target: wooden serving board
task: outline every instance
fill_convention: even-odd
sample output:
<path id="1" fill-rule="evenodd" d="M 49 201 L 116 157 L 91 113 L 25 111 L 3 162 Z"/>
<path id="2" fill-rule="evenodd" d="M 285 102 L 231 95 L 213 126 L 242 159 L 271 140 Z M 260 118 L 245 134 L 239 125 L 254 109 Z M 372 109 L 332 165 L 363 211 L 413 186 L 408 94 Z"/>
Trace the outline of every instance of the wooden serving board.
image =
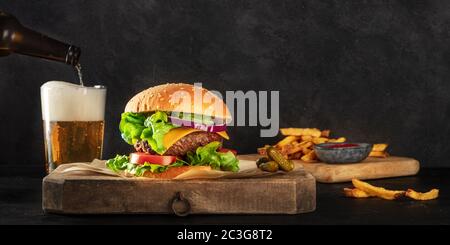
<path id="1" fill-rule="evenodd" d="M 296 214 L 314 211 L 316 206 L 316 189 L 314 177 L 302 169 L 288 174 L 280 174 L 262 178 L 231 179 L 155 180 L 141 178 L 125 178 L 99 175 L 65 176 L 54 172 L 43 179 L 43 211 L 52 213 L 73 214 L 150 213 L 175 213 L 179 215 L 185 214 L 190 204 L 190 214 Z M 183 200 L 179 199 L 179 192 L 183 196 Z"/>
<path id="2" fill-rule="evenodd" d="M 352 178 L 356 178 L 365 180 L 404 176 L 408 176 L 417 174 L 420 168 L 419 162 L 415 159 L 403 157 L 390 156 L 386 158 L 380 158 L 370 157 L 360 163 L 344 164 L 309 163 L 304 162 L 300 160 L 294 160 L 295 163 L 303 166 L 305 170 L 313 175 L 318 182 L 327 183 L 335 183 L 351 181 Z M 255 154 L 251 154 L 249 155 L 241 155 L 239 158 L 249 160 L 255 160 L 262 156 Z"/>

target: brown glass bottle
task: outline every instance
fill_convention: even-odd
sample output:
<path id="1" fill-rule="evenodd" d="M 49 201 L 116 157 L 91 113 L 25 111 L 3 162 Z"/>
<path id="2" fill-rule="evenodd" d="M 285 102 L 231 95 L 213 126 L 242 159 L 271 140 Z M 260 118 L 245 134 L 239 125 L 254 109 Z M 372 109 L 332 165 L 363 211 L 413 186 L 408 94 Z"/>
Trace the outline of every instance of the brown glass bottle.
<path id="1" fill-rule="evenodd" d="M 0 10 L 0 56 L 4 56 L 15 53 L 48 59 L 61 62 L 75 66 L 79 63 L 79 59 L 81 52 L 80 48 L 59 41 L 46 36 L 23 26 L 19 22 L 15 17 Z"/>

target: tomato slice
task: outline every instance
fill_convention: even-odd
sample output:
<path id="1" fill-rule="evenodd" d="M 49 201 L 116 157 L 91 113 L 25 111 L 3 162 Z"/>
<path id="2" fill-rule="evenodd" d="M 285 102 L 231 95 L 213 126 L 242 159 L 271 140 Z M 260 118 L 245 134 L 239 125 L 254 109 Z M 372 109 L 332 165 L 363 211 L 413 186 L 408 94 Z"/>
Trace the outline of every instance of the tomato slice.
<path id="1" fill-rule="evenodd" d="M 178 159 L 174 156 L 166 156 L 154 155 L 146 153 L 131 153 L 130 156 L 130 161 L 131 163 L 140 164 L 148 163 L 162 165 L 169 165 L 175 162 Z"/>
<path id="2" fill-rule="evenodd" d="M 221 148 L 217 151 L 219 152 L 226 153 L 227 152 L 231 152 L 236 156 L 237 155 L 237 151 L 232 149 L 225 148 Z"/>

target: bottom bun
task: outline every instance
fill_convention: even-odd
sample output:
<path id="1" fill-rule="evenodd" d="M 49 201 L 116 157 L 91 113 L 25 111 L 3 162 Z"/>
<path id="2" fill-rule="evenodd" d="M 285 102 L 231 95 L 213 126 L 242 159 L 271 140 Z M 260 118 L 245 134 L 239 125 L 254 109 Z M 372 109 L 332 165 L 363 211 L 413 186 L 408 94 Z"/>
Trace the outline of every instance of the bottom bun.
<path id="1" fill-rule="evenodd" d="M 170 168 L 164 172 L 162 173 L 153 173 L 149 171 L 146 171 L 143 175 L 143 177 L 151 178 L 166 179 L 172 179 L 190 170 L 211 170 L 211 166 L 183 166 L 179 167 L 174 167 Z"/>

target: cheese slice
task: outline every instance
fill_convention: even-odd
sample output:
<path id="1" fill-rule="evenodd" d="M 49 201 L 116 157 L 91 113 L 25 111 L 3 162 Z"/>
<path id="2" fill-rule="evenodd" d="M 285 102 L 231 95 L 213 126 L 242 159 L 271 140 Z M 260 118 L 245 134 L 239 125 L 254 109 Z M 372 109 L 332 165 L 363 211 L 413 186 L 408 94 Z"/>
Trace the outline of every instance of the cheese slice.
<path id="1" fill-rule="evenodd" d="M 226 131 L 222 131 L 220 132 L 216 132 L 216 133 L 227 140 L 229 140 L 229 137 Z"/>
<path id="2" fill-rule="evenodd" d="M 202 131 L 197 129 L 184 127 L 180 127 L 171 130 L 164 136 L 163 141 L 163 145 L 167 151 L 167 149 L 168 149 L 180 139 L 185 136 L 194 132 Z M 216 132 L 217 134 L 226 139 L 229 140 L 229 137 L 225 130 L 220 132 Z"/>

